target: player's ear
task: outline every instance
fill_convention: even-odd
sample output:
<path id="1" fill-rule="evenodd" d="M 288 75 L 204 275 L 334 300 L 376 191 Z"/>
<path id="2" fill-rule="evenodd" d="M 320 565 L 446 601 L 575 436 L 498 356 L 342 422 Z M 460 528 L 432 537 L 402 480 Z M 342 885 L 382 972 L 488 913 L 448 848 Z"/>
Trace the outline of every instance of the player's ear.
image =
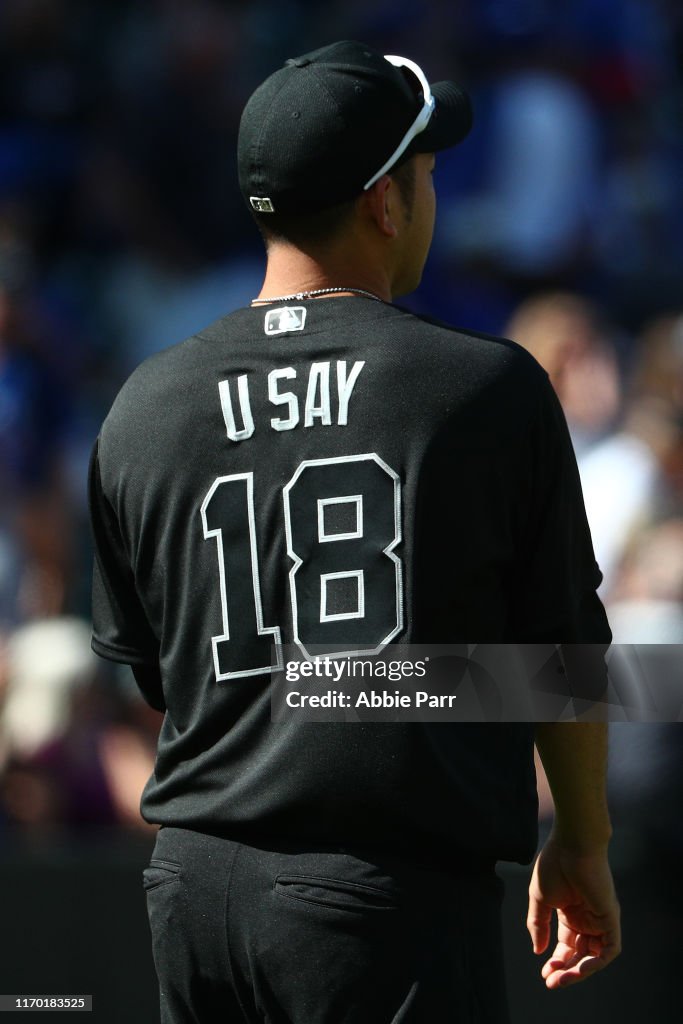
<path id="1" fill-rule="evenodd" d="M 365 194 L 366 206 L 371 219 L 379 230 L 381 234 L 388 238 L 395 238 L 398 232 L 395 217 L 397 199 L 396 195 L 397 189 L 391 177 L 387 174 L 382 176 Z"/>

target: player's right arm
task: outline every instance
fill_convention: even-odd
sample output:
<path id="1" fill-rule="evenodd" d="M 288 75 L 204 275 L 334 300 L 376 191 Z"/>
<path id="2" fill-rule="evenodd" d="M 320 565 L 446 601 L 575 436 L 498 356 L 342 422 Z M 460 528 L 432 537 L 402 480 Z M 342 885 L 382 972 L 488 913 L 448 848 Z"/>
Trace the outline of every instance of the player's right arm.
<path id="1" fill-rule="evenodd" d="M 555 806 L 555 817 L 551 834 L 536 860 L 530 885 L 527 924 L 536 954 L 543 954 L 550 945 L 552 917 L 557 913 L 557 944 L 541 970 L 548 989 L 563 987 L 585 979 L 614 960 L 621 950 L 620 912 L 608 859 L 608 848 L 611 830 L 606 794 L 607 727 L 600 723 L 541 723 L 536 728 L 536 743 L 549 783 Z"/>

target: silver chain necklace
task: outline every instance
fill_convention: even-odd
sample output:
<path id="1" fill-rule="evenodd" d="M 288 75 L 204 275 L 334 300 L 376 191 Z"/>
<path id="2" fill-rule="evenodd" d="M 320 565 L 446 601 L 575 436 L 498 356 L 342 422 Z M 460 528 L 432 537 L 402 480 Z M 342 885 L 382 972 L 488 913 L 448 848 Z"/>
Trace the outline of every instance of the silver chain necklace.
<path id="1" fill-rule="evenodd" d="M 351 287 L 332 287 L 305 291 L 287 295 L 265 298 L 259 298 L 251 300 L 251 305 L 281 302 L 285 302 L 293 300 L 302 301 L 305 299 L 335 293 L 352 293 L 361 295 L 372 299 L 376 301 L 383 301 L 380 297 L 370 292 L 363 289 Z"/>

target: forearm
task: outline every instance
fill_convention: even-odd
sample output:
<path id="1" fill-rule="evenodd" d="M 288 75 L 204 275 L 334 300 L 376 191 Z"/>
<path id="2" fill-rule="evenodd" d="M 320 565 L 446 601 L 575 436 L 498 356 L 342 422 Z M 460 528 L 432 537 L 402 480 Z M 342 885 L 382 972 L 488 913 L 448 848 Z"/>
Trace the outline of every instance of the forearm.
<path id="1" fill-rule="evenodd" d="M 539 723 L 536 728 L 535 741 L 551 790 L 555 807 L 554 835 L 562 845 L 578 853 L 592 853 L 607 846 L 612 833 L 606 795 L 607 727 L 601 723 Z"/>

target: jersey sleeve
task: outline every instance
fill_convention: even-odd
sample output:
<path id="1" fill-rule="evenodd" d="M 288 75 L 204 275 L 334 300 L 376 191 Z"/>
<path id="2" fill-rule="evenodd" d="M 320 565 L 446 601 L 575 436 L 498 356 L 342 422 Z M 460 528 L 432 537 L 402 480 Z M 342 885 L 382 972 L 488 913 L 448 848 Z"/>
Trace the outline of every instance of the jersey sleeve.
<path id="1" fill-rule="evenodd" d="M 92 647 L 97 654 L 110 660 L 138 666 L 154 666 L 158 665 L 159 643 L 151 628 L 136 589 L 133 572 L 128 558 L 115 512 L 103 491 L 100 473 L 97 441 L 90 460 L 88 497 L 94 548 L 92 603 L 93 628 Z"/>
<path id="2" fill-rule="evenodd" d="M 521 491 L 526 499 L 526 522 L 516 575 L 515 594 L 516 617 L 515 630 L 521 642 L 590 645 L 596 654 L 605 652 L 611 641 L 611 633 L 604 607 L 596 591 L 603 579 L 595 558 L 574 451 L 563 410 L 548 377 L 544 372 L 540 388 L 538 407 L 531 424 L 526 455 L 526 480 L 522 482 Z"/>

